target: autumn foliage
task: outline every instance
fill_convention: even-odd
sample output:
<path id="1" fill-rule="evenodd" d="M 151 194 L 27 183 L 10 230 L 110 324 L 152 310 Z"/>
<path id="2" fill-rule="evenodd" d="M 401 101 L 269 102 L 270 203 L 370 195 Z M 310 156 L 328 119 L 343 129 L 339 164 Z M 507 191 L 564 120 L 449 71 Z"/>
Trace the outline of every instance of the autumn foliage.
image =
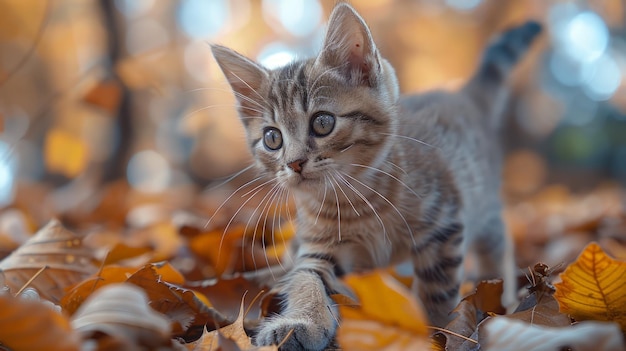
<path id="1" fill-rule="evenodd" d="M 285 222 L 273 232 L 264 234 L 279 239 L 266 243 L 259 230 L 249 219 L 207 227 L 204 219 L 191 213 L 176 213 L 169 222 L 156 221 L 146 227 L 129 231 L 132 235 L 120 235 L 104 229 L 70 231 L 57 220 L 52 220 L 0 261 L 0 344 L 7 350 L 78 350 L 90 345 L 100 350 L 124 349 L 197 350 L 277 350 L 279 345 L 258 348 L 252 344 L 252 331 L 262 317 L 274 312 L 264 293 L 269 287 L 256 281 L 253 267 L 271 266 L 280 270 L 279 257 L 295 229 L 292 223 Z M 597 243 L 590 243 L 571 264 L 552 267 L 539 263 L 528 269 L 518 305 L 508 311 L 499 302 L 503 287 L 500 280 L 466 283 L 464 297 L 452 314 L 453 320 L 444 328 L 430 327 L 420 302 L 410 292 L 411 279 L 391 268 L 360 275 L 349 275 L 343 280 L 351 294 L 332 296 L 339 308 L 340 328 L 333 348 L 348 350 L 472 350 L 480 347 L 489 350 L 552 350 L 565 345 L 577 350 L 622 350 L 626 321 L 626 261 L 611 258 Z M 591 228 L 598 229 L 599 223 L 588 223 Z"/>

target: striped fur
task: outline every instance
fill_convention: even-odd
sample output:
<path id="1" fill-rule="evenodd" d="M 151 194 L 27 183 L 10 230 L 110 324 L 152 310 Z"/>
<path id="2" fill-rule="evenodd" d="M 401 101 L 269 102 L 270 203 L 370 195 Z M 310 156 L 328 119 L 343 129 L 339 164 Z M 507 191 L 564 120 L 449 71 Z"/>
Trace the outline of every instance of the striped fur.
<path id="1" fill-rule="evenodd" d="M 294 195 L 298 210 L 298 233 L 293 242 L 293 268 L 275 284 L 284 301 L 282 314 L 265 319 L 257 332 L 255 343 L 262 345 L 280 343 L 292 329 L 294 334 L 283 345 L 283 350 L 323 350 L 333 338 L 338 322 L 330 295 L 346 290 L 338 280 L 343 274 L 386 266 L 411 259 L 414 265 L 416 294 L 424 303 L 432 324 L 445 326 L 450 311 L 458 303 L 463 261 L 467 247 L 474 246 L 480 254 L 481 278 L 507 277 L 512 283 L 513 257 L 501 218 L 500 183 L 500 159 L 495 124 L 490 121 L 499 102 L 488 98 L 502 89 L 504 77 L 540 30 L 534 22 L 512 30 L 490 47 L 476 75 L 465 88 L 456 93 L 436 92 L 415 96 L 400 97 L 393 67 L 381 57 L 363 20 L 349 5 L 340 2 L 332 13 L 323 49 L 317 57 L 292 63 L 276 70 L 268 70 L 228 48 L 213 45 L 212 51 L 237 96 L 240 113 L 258 169 L 275 178 L 280 185 L 276 190 L 289 189 Z M 313 119 L 320 111 L 335 116 L 335 125 L 330 134 L 321 137 L 313 128 Z M 282 146 L 275 151 L 264 145 L 264 134 L 271 126 L 282 134 Z M 515 287 L 508 285 L 506 295 L 511 298 Z"/>

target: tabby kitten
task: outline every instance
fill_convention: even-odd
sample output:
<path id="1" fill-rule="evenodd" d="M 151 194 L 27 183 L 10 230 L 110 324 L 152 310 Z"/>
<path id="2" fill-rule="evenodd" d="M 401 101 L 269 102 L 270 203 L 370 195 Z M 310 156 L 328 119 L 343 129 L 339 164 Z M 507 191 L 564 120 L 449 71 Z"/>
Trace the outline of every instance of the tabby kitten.
<path id="1" fill-rule="evenodd" d="M 514 258 L 501 217 L 500 182 L 500 159 L 497 133 L 504 78 L 541 28 L 530 22 L 506 33 L 489 47 L 476 75 L 457 93 L 439 92 L 401 97 L 393 68 L 379 53 L 365 22 L 349 4 L 339 3 L 332 12 L 322 50 L 317 57 L 292 63 L 274 70 L 269 70 L 226 47 L 214 45 L 211 50 L 236 95 L 239 112 L 256 165 L 293 193 L 298 211 L 297 234 L 293 244 L 293 268 L 277 282 L 276 288 L 284 301 L 281 314 L 263 320 L 254 339 L 258 345 L 278 344 L 293 330 L 282 350 L 323 350 L 333 338 L 337 325 L 337 311 L 330 296 L 345 289 L 338 280 L 342 275 L 411 260 L 414 267 L 416 293 L 426 307 L 431 323 L 443 327 L 449 319 L 448 314 L 458 304 L 464 254 L 471 245 L 477 253 L 481 278 L 506 277 L 506 295 L 512 301 L 514 292 Z"/>

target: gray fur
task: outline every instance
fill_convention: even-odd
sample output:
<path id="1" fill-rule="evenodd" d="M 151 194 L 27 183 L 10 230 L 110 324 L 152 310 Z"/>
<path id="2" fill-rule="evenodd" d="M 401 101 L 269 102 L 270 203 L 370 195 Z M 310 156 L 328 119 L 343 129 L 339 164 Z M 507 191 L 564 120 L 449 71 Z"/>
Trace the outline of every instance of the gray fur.
<path id="1" fill-rule="evenodd" d="M 480 253 L 479 267 L 483 278 L 506 277 L 506 300 L 514 298 L 512 246 L 506 236 L 501 217 L 500 182 L 500 156 L 495 125 L 491 123 L 492 109 L 500 101 L 492 101 L 484 92 L 500 91 L 505 74 L 525 50 L 538 31 L 534 25 L 513 29 L 490 48 L 477 75 L 458 93 L 435 92 L 422 95 L 400 97 L 394 69 L 380 55 L 365 22 L 348 4 L 339 3 L 329 19 L 329 28 L 322 51 L 316 58 L 295 62 L 285 67 L 269 71 L 228 48 L 212 46 L 214 55 L 237 96 L 240 113 L 258 169 L 275 178 L 281 189 L 289 189 L 294 195 L 298 210 L 297 234 L 290 255 L 294 262 L 289 272 L 277 281 L 275 289 L 283 299 L 283 313 L 263 320 L 254 340 L 259 345 L 278 344 L 293 330 L 293 334 L 283 345 L 283 350 L 323 350 L 333 338 L 339 317 L 330 296 L 335 293 L 349 293 L 337 278 L 344 273 L 363 271 L 412 259 L 416 275 L 414 290 L 427 309 L 431 323 L 443 327 L 449 319 L 448 314 L 458 302 L 463 260 L 468 248 L 475 246 Z M 320 110 L 337 116 L 331 135 L 320 137 L 311 132 L 311 120 Z M 282 134 L 284 146 L 275 152 L 263 146 L 263 134 L 266 127 L 278 128 Z"/>

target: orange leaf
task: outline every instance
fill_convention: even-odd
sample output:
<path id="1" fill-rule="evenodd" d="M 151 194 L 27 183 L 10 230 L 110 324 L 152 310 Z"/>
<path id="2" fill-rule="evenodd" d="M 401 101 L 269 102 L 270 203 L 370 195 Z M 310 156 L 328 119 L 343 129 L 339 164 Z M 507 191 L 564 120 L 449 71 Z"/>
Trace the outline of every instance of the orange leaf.
<path id="1" fill-rule="evenodd" d="M 578 320 L 589 320 L 614 321 L 621 325 L 622 330 L 626 332 L 626 262 L 616 261 L 605 254 L 597 243 L 590 243 L 579 256 L 577 260 L 573 263 L 560 275 L 562 282 L 555 284 L 556 291 L 555 296 L 559 304 L 561 312 L 570 314 L 574 318 Z"/>
<path id="2" fill-rule="evenodd" d="M 45 162 L 47 167 L 50 171 L 64 175 L 70 178 L 76 177 L 86 168 L 88 161 L 88 153 L 87 146 L 83 140 L 66 131 L 59 129 L 53 129 L 48 132 L 45 141 L 44 151 Z"/>
<path id="3" fill-rule="evenodd" d="M 66 350 L 71 351 L 80 349 L 77 335 L 71 330 L 69 321 L 62 315 L 43 302 L 15 298 L 8 294 L 0 295 L 0 344 L 5 346 L 12 350 L 44 350 L 57 351 Z"/>
<path id="4" fill-rule="evenodd" d="M 223 230 L 217 230 L 204 233 L 194 236 L 190 241 L 189 245 L 192 251 L 197 255 L 208 260 L 213 266 L 218 276 L 224 273 L 232 270 L 234 264 L 239 261 L 241 251 L 239 248 L 244 238 L 244 226 L 238 225 L 224 233 Z"/>
<path id="5" fill-rule="evenodd" d="M 112 115 L 115 114 L 119 105 L 122 93 L 120 85 L 118 81 L 111 79 L 107 79 L 99 82 L 87 92 L 83 99 L 85 102 L 100 108 Z"/>
<path id="6" fill-rule="evenodd" d="M 56 220 L 52 220 L 25 243 L 0 263 L 0 270 L 4 271 L 7 284 L 15 294 L 25 284 L 44 266 L 49 267 L 30 284 L 42 297 L 56 303 L 64 296 L 64 289 L 82 280 L 98 270 L 97 266 L 91 250 L 82 245 L 82 237 L 67 230 Z"/>
<path id="7" fill-rule="evenodd" d="M 124 282 L 130 275 L 139 269 L 135 268 L 113 266 L 105 266 L 97 275 L 90 277 L 73 287 L 62 299 L 60 303 L 61 306 L 66 313 L 73 315 L 86 299 L 98 289 L 108 284 Z"/>

